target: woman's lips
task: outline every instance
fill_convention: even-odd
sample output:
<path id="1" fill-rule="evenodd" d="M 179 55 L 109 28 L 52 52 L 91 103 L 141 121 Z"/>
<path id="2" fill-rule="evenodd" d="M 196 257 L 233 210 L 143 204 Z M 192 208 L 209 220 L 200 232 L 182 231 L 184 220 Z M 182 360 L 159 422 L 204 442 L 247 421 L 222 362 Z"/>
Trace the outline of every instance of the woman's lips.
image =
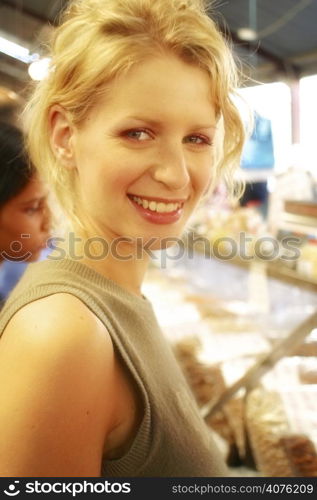
<path id="1" fill-rule="evenodd" d="M 156 224 L 171 224 L 177 222 L 180 218 L 182 214 L 185 201 L 185 199 L 167 199 L 155 197 L 138 196 L 133 194 L 128 194 L 128 198 L 140 215 L 149 222 Z"/>
<path id="2" fill-rule="evenodd" d="M 143 200 L 158 202 L 169 203 L 185 203 L 186 200 L 187 202 L 187 197 L 183 198 L 167 198 L 151 196 L 141 196 L 137 194 L 132 193 L 128 193 L 128 197 L 131 198 L 135 197 L 140 198 Z"/>

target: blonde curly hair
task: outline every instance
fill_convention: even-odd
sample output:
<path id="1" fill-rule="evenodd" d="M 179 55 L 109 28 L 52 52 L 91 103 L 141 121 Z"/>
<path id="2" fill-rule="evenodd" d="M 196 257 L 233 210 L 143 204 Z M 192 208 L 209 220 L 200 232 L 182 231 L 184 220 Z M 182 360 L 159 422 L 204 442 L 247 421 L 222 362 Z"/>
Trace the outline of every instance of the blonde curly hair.
<path id="1" fill-rule="evenodd" d="M 62 15 L 60 24 L 54 32 L 50 50 L 51 64 L 48 76 L 37 85 L 27 106 L 25 114 L 26 143 L 31 160 L 42 176 L 51 186 L 63 210 L 72 222 L 76 219 L 76 207 L 74 191 L 74 170 L 62 168 L 50 146 L 49 113 L 53 105 L 58 104 L 68 111 L 75 125 L 79 126 L 104 93 L 108 84 L 118 75 L 128 71 L 131 67 L 159 51 L 173 53 L 186 62 L 200 67 L 209 73 L 213 98 L 223 133 L 215 178 L 224 178 L 228 186 L 233 189 L 233 174 L 239 162 L 244 141 L 244 127 L 234 97 L 238 84 L 238 73 L 230 47 L 209 15 L 203 0 L 73 0 Z"/>

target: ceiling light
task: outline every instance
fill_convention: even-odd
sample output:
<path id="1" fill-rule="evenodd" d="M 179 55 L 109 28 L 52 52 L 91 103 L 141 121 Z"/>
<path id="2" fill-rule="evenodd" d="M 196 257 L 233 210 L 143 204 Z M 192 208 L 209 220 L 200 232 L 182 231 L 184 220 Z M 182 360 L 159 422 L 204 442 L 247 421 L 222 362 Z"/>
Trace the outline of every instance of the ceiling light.
<path id="1" fill-rule="evenodd" d="M 242 28 L 240 28 L 237 30 L 237 34 L 240 39 L 244 41 L 253 41 L 257 39 L 258 37 L 257 32 L 254 30 L 250 28 L 246 27 Z"/>
<path id="2" fill-rule="evenodd" d="M 43 79 L 47 76 L 49 70 L 49 66 L 51 59 L 49 58 L 43 58 L 37 60 L 33 62 L 29 65 L 28 72 L 32 79 L 36 81 L 39 81 Z"/>
<path id="3" fill-rule="evenodd" d="M 20 45 L 5 38 L 0 36 L 0 52 L 1 52 L 22 62 L 29 64 L 39 58 L 39 54 L 30 54 L 30 50 Z"/>

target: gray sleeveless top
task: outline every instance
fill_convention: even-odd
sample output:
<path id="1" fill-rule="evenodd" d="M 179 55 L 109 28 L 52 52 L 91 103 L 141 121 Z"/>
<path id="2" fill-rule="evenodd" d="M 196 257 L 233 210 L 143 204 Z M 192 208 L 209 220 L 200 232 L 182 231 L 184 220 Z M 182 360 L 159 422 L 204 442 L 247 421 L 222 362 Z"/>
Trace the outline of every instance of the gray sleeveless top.
<path id="1" fill-rule="evenodd" d="M 10 296 L 0 315 L 0 337 L 11 317 L 22 307 L 33 301 L 56 293 L 65 292 L 76 296 L 98 317 L 108 330 L 116 350 L 137 386 L 143 403 L 144 415 L 136 435 L 128 451 L 121 458 L 110 460 L 104 459 L 102 463 L 102 476 L 113 477 L 195 477 L 229 476 L 223 458 L 214 445 L 209 429 L 201 417 L 199 411 L 170 347 L 160 329 L 149 301 L 131 294 L 112 281 L 83 264 L 69 259 L 55 261 L 48 260 L 30 265 L 19 283 Z"/>

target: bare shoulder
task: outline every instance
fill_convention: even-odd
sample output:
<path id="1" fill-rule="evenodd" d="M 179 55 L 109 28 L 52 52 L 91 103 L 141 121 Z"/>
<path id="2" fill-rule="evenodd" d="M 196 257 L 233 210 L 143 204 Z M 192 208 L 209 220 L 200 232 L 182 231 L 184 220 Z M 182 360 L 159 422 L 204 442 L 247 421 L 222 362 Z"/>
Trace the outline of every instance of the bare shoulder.
<path id="1" fill-rule="evenodd" d="M 50 296 L 33 302 L 18 311 L 7 325 L 0 342 L 0 424 L 7 438 L 0 445 L 0 467 L 8 475 L 51 475 L 98 476 L 105 439 L 115 424 L 116 399 L 115 356 L 111 338 L 104 325 L 81 301 L 72 295 L 63 293 Z M 11 450 L 15 450 L 14 457 Z"/>
<path id="2" fill-rule="evenodd" d="M 46 354 L 50 359 L 46 361 L 48 368 L 52 362 L 61 369 L 67 360 L 69 369 L 69 363 L 78 361 L 82 368 L 86 362 L 88 368 L 92 361 L 91 370 L 97 369 L 99 360 L 108 370 L 112 369 L 114 356 L 113 345 L 109 333 L 103 324 L 89 308 L 75 296 L 65 293 L 58 293 L 33 302 L 20 309 L 12 318 L 5 329 L 1 339 L 0 360 L 2 351 L 7 349 L 16 356 L 20 353 L 22 358 L 28 351 L 28 359 L 38 359 L 39 363 Z"/>
<path id="3" fill-rule="evenodd" d="M 41 299 L 31 302 L 19 310 L 11 319 L 4 332 L 4 337 L 8 332 L 23 335 L 33 336 L 35 340 L 40 340 L 42 330 L 46 331 L 45 339 L 56 340 L 65 339 L 65 335 L 60 334 L 67 330 L 67 338 L 76 337 L 89 331 L 90 337 L 95 336 L 100 336 L 111 341 L 106 328 L 93 312 L 78 298 L 68 293 L 57 293 Z M 47 336 L 50 331 L 51 335 Z"/>

